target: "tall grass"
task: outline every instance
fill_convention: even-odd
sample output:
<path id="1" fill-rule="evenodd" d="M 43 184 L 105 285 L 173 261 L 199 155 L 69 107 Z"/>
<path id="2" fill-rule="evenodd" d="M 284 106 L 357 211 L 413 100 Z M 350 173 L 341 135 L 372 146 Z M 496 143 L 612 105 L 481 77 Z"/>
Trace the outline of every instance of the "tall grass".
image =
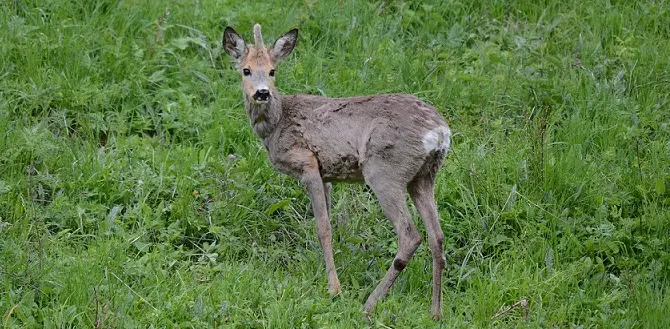
<path id="1" fill-rule="evenodd" d="M 452 151 L 438 178 L 437 199 L 446 239 L 445 318 L 436 324 L 428 315 L 431 277 L 429 249 L 422 245 L 388 297 L 377 307 L 373 327 L 477 327 L 666 328 L 670 297 L 670 5 L 663 1 L 262 1 L 41 1 L 13 0 L 0 3 L 0 317 L 4 327 L 52 328 L 207 327 L 254 328 L 363 327 L 361 304 L 382 277 L 396 250 L 396 237 L 368 188 L 356 185 L 335 186 L 333 225 L 337 265 L 345 293 L 333 299 L 327 295 L 323 263 L 307 197 L 298 183 L 273 171 L 243 112 L 239 78 L 219 44 L 224 26 L 231 25 L 249 38 L 253 22 L 262 24 L 268 40 L 298 26 L 301 39 L 294 55 L 277 69 L 277 82 L 281 92 L 346 96 L 392 92 L 415 93 L 441 110 L 455 133 Z M 493 315 L 524 297 L 529 301 L 529 319 L 517 308 L 497 318 Z"/>

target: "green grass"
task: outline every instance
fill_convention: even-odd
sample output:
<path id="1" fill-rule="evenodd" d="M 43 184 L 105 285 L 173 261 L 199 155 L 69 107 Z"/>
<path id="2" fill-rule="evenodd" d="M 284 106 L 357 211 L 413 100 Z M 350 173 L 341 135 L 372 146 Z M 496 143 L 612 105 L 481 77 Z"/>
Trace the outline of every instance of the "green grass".
<path id="1" fill-rule="evenodd" d="M 223 29 L 228 23 L 249 39 L 253 23 L 262 23 L 267 41 L 296 26 L 301 30 L 297 50 L 276 72 L 280 91 L 345 96 L 391 92 L 415 93 L 441 110 L 454 132 L 453 149 L 438 177 L 437 200 L 446 238 L 447 268 L 444 287 L 444 320 L 430 320 L 431 259 L 424 243 L 387 298 L 377 306 L 373 328 L 476 327 L 579 328 L 668 328 L 670 303 L 670 6 L 667 1 L 352 1 L 119 1 L 13 0 L 0 3 L 0 322 L 7 328 L 147 328 L 363 328 L 362 305 L 391 262 L 396 249 L 395 235 L 369 190 L 360 185 L 335 185 L 333 223 L 335 255 L 344 294 L 333 298 L 326 293 L 326 275 L 307 196 L 297 182 L 274 171 L 245 117 L 238 77 L 220 44 Z M 526 296 L 530 316 L 526 321 L 520 308 L 493 319 L 495 314 Z"/>

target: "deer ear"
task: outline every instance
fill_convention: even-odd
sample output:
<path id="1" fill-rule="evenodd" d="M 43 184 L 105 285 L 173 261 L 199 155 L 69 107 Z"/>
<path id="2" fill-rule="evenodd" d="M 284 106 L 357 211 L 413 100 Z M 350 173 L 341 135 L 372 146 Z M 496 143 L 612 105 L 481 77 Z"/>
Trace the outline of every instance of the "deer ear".
<path id="1" fill-rule="evenodd" d="M 222 40 L 224 50 L 232 57 L 236 59 L 239 62 L 247 51 L 247 47 L 244 41 L 234 29 L 229 26 L 224 29 L 223 42 Z"/>
<path id="2" fill-rule="evenodd" d="M 270 51 L 270 55 L 273 61 L 277 62 L 281 60 L 290 54 L 296 45 L 298 38 L 298 30 L 294 28 L 288 32 L 277 39 L 274 44 Z"/>

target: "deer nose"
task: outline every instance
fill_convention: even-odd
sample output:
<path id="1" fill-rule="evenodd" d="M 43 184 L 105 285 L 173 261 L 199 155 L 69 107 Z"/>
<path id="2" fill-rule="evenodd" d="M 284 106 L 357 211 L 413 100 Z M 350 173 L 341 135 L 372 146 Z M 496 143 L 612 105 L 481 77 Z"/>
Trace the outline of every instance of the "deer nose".
<path id="1" fill-rule="evenodd" d="M 270 95 L 270 91 L 267 89 L 261 89 L 257 90 L 253 97 L 257 101 L 267 101 Z"/>

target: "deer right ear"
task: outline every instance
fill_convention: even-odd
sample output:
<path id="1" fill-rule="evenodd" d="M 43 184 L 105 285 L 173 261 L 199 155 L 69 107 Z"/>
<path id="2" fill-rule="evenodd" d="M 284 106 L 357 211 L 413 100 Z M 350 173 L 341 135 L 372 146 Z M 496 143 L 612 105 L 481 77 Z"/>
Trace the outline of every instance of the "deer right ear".
<path id="1" fill-rule="evenodd" d="M 240 61 L 247 51 L 247 47 L 244 41 L 234 29 L 229 26 L 224 29 L 223 42 L 222 40 L 224 50 L 232 57 L 239 61 Z"/>

